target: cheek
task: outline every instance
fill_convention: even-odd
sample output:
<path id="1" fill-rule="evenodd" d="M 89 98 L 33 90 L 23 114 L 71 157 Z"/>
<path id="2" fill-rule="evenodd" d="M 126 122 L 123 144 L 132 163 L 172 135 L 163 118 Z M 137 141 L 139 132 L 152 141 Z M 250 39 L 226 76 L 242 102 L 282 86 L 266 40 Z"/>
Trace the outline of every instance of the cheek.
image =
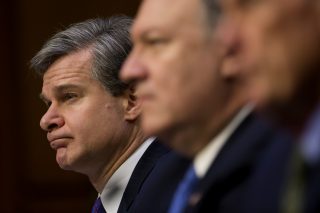
<path id="1" fill-rule="evenodd" d="M 208 60 L 212 61 L 212 58 L 208 59 L 208 49 L 200 44 L 189 41 L 190 42 L 184 41 L 186 42 L 177 44 L 168 51 L 158 58 L 157 63 L 153 66 L 154 70 L 153 77 L 153 85 L 155 90 L 159 96 L 159 105 L 164 109 L 168 109 L 173 113 L 179 113 L 187 107 L 192 101 L 196 92 L 196 90 L 202 87 L 202 80 L 206 78 L 206 74 L 203 73 L 202 67 L 206 64 Z"/>
<path id="2" fill-rule="evenodd" d="M 172 79 L 172 90 L 176 91 L 175 93 L 171 93 L 171 98 L 172 104 L 175 103 L 172 107 L 174 106 L 175 114 L 181 114 L 181 116 L 186 116 L 197 115 L 199 111 L 203 108 L 205 108 L 205 104 L 212 98 L 212 91 L 215 91 L 216 87 L 219 87 L 216 82 L 217 78 L 216 73 L 217 75 L 216 69 L 213 63 L 213 59 L 209 59 L 204 56 L 201 61 L 199 59 L 197 62 L 197 57 L 195 57 L 196 60 L 190 58 L 190 63 L 183 63 L 179 70 L 176 70 L 177 74 L 177 78 Z"/>
<path id="3" fill-rule="evenodd" d="M 124 131 L 124 125 L 118 117 L 102 113 L 87 119 L 91 121 L 85 122 L 85 125 L 79 126 L 78 130 L 78 143 L 77 145 L 79 149 L 86 150 L 90 152 L 96 153 L 101 152 L 98 150 L 105 150 L 105 153 L 107 153 L 107 150 L 113 150 L 121 145 L 113 142 L 118 142 L 123 135 Z M 108 113 L 114 113 L 113 111 Z"/>
<path id="4" fill-rule="evenodd" d="M 263 52 L 265 41 L 265 34 L 264 30 L 261 25 L 258 24 L 260 23 L 252 23 L 254 24 L 248 23 L 250 24 L 246 26 L 243 31 L 243 46 L 245 59 L 246 61 L 249 65 L 256 62 L 258 58 L 262 55 L 264 51 Z"/>
<path id="5" fill-rule="evenodd" d="M 116 110 L 119 106 L 112 105 L 108 105 L 101 103 L 97 103 L 90 107 L 84 107 L 78 112 L 78 116 L 73 117 L 70 121 L 70 125 L 73 131 L 85 140 L 87 138 L 94 137 L 98 137 L 96 138 L 102 137 L 109 132 L 111 132 L 118 127 L 123 119 L 120 112 Z"/>
<path id="6" fill-rule="evenodd" d="M 185 69 L 185 63 L 178 57 L 174 57 L 172 54 L 171 57 L 162 58 L 154 67 L 154 72 L 152 77 L 154 81 L 151 81 L 150 85 L 159 95 L 160 93 L 163 100 L 171 100 L 178 96 L 181 92 L 181 91 L 186 85 L 188 81 L 188 75 Z"/>

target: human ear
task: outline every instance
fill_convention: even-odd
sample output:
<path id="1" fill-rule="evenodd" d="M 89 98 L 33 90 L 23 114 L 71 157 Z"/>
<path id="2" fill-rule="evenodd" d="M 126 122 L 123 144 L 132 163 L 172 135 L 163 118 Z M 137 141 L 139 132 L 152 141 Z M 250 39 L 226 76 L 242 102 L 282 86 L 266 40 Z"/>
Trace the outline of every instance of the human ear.
<path id="1" fill-rule="evenodd" d="M 137 119 L 140 116 L 141 112 L 141 102 L 138 98 L 136 94 L 136 90 L 135 86 L 130 86 L 128 90 L 125 92 L 124 99 L 125 114 L 124 118 L 128 121 L 133 121 Z"/>

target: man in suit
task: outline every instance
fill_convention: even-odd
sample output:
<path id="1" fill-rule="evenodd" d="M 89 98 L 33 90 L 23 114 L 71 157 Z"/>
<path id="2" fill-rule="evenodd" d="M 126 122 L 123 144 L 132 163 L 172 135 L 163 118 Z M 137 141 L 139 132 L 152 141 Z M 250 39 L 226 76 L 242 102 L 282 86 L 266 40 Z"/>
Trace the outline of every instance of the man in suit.
<path id="1" fill-rule="evenodd" d="M 92 184 L 100 195 L 93 208 L 92 212 L 126 212 L 132 203 L 146 180 L 151 181 L 149 177 L 153 170 L 158 171 L 158 160 L 165 161 L 170 151 L 161 144 L 152 138 L 147 139 L 142 132 L 139 124 L 140 106 L 133 84 L 126 84 L 119 80 L 118 73 L 123 62 L 130 51 L 132 46 L 128 31 L 132 21 L 129 17 L 117 16 L 105 19 L 94 19 L 75 24 L 58 33 L 48 40 L 42 48 L 31 61 L 32 67 L 43 79 L 43 85 L 40 97 L 48 107 L 40 122 L 41 128 L 46 131 L 50 147 L 56 151 L 56 161 L 62 169 L 75 171 L 87 175 Z"/>
<path id="2" fill-rule="evenodd" d="M 133 81 L 137 83 L 142 101 L 142 127 L 146 134 L 158 136 L 179 153 L 190 158 L 193 162 L 177 189 L 168 212 L 237 212 L 242 203 L 243 194 L 251 175 L 254 164 L 263 148 L 274 138 L 276 133 L 267 124 L 251 114 L 252 106 L 248 103 L 246 95 L 243 91 L 242 79 L 227 79 L 222 74 L 224 56 L 224 49 L 215 28 L 220 13 L 214 2 L 191 0 L 144 0 L 132 29 L 132 35 L 134 47 L 123 67 L 121 73 L 122 79 L 129 82 Z M 151 207 L 156 203 L 151 201 L 145 205 Z"/>
<path id="3" fill-rule="evenodd" d="M 251 205 L 256 206 L 265 201 L 272 201 L 276 194 L 280 194 L 279 199 L 268 203 L 274 207 L 275 211 L 265 211 L 259 210 L 259 212 L 320 212 L 320 88 L 320 74 L 319 70 L 320 64 L 320 1 L 314 1 L 297 0 L 289 1 L 285 0 L 247 1 L 245 5 L 241 0 L 228 0 L 221 1 L 226 16 L 225 23 L 221 23 L 221 34 L 224 39 L 228 33 L 233 32 L 233 36 L 228 38 L 229 49 L 233 49 L 233 58 L 229 62 L 229 66 L 241 66 L 245 68 L 240 72 L 229 73 L 231 78 L 243 74 L 248 80 L 248 90 L 252 99 L 257 105 L 261 113 L 273 118 L 274 121 L 290 131 L 295 137 L 294 150 L 291 155 L 285 154 L 290 148 L 278 148 L 284 145 L 279 144 L 274 146 L 265 157 L 265 159 L 259 169 L 259 175 L 253 188 L 253 197 L 258 194 L 261 184 L 270 184 L 270 188 L 266 189 L 267 193 L 260 196 Z M 285 184 L 276 190 L 267 175 L 277 163 L 282 164 L 284 159 L 288 163 L 284 168 L 290 172 L 287 176 L 278 175 L 278 179 L 286 179 Z M 289 156 L 289 160 L 282 155 Z M 270 190 L 276 192 L 269 194 Z"/>

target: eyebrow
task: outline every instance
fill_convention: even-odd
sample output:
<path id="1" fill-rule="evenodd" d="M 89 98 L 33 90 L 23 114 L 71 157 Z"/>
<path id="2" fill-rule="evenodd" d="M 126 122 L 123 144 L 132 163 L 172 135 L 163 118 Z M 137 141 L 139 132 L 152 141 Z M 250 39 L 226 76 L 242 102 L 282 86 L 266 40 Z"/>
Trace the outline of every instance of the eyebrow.
<path id="1" fill-rule="evenodd" d="M 143 27 L 145 28 L 138 27 L 140 28 L 136 27 L 133 27 L 131 30 L 131 37 L 132 39 L 136 38 L 134 39 L 140 38 L 138 39 L 142 38 L 144 39 L 146 37 L 151 33 L 153 33 L 159 31 L 159 28 L 157 27 L 152 26 L 150 27 Z"/>
<path id="2" fill-rule="evenodd" d="M 62 84 L 64 85 L 60 85 L 53 88 L 54 92 L 54 94 L 58 94 L 61 93 L 66 90 L 71 89 L 76 89 L 82 87 L 78 84 Z M 50 100 L 42 93 L 40 93 L 39 96 L 39 98 L 45 102 L 47 102 Z"/>

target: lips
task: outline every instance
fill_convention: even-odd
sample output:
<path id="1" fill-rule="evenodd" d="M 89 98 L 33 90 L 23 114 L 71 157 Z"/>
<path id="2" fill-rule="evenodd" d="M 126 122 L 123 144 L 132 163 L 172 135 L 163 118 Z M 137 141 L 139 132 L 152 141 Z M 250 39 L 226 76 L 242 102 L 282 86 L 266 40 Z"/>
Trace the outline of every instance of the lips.
<path id="1" fill-rule="evenodd" d="M 55 135 L 48 133 L 47 136 L 47 138 L 49 142 L 52 149 L 57 150 L 59 148 L 66 147 L 68 143 L 68 141 L 73 137 L 71 137 L 67 135 Z"/>

